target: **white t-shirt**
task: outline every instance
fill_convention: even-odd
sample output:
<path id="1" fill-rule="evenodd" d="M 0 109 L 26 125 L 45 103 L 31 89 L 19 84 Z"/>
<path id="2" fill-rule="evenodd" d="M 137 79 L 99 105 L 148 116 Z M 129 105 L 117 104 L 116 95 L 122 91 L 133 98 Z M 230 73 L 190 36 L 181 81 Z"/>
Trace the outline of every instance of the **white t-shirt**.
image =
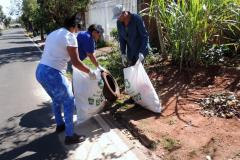
<path id="1" fill-rule="evenodd" d="M 54 31 L 48 35 L 46 40 L 44 49 L 42 57 L 40 61 L 40 64 L 42 64 L 46 65 L 63 72 L 66 69 L 67 63 L 70 59 L 70 57 L 67 50 L 67 46 L 74 47 L 76 47 L 77 49 L 78 45 L 77 40 L 75 35 L 64 28 L 61 28 Z"/>

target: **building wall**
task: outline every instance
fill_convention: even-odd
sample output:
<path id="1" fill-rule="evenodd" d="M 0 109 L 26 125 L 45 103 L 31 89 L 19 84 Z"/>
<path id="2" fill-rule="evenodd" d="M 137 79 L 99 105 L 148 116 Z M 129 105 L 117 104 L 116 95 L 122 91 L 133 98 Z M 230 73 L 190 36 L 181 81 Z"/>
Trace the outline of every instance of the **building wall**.
<path id="1" fill-rule="evenodd" d="M 110 33 L 115 27 L 116 29 L 116 19 L 113 19 L 113 14 L 112 10 L 116 4 L 121 4 L 124 6 L 125 10 L 128 10 L 133 13 L 137 13 L 137 0 L 94 0 L 91 2 L 93 3 L 89 5 L 88 10 L 85 14 L 86 25 L 86 29 L 89 25 L 94 24 L 98 24 L 102 26 L 104 30 L 104 34 L 103 35 L 105 40 L 110 40 Z"/>

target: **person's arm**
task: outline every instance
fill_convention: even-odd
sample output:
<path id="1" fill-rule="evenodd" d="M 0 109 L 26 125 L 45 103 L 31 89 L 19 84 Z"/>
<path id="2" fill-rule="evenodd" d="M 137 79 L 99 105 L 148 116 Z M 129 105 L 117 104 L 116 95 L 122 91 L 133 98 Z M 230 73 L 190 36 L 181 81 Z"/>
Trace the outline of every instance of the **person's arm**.
<path id="1" fill-rule="evenodd" d="M 121 54 L 127 55 L 126 54 L 126 41 L 125 40 L 120 33 L 120 26 L 121 24 L 120 23 L 122 22 L 118 21 L 117 21 L 117 27 L 118 33 L 118 37 L 120 45 Z"/>
<path id="2" fill-rule="evenodd" d="M 90 79 L 95 81 L 96 77 L 95 73 L 88 68 L 88 67 L 83 64 L 79 58 L 78 47 L 77 39 L 76 39 L 75 35 L 71 34 L 70 33 L 67 37 L 65 43 L 66 41 L 66 48 L 69 55 L 72 63 L 74 67 L 75 67 L 80 70 L 88 74 Z"/>
<path id="3" fill-rule="evenodd" d="M 68 52 L 73 66 L 82 71 L 86 73 L 89 73 L 90 71 L 90 70 L 87 66 L 83 64 L 79 58 L 78 51 L 76 47 L 67 46 L 67 50 Z"/>
<path id="4" fill-rule="evenodd" d="M 98 63 L 94 54 L 95 47 L 95 43 L 93 39 L 91 38 L 89 39 L 87 39 L 89 40 L 85 42 L 87 42 L 85 46 L 84 45 L 84 49 L 87 54 L 87 55 L 93 64 L 97 67 L 99 67 L 99 63 Z"/>
<path id="5" fill-rule="evenodd" d="M 99 67 L 99 63 L 98 63 L 96 58 L 94 54 L 95 53 L 87 53 L 87 55 L 93 64 L 97 67 Z"/>
<path id="6" fill-rule="evenodd" d="M 142 19 L 140 16 L 137 16 L 137 20 L 136 20 L 138 31 L 140 35 L 141 39 L 141 42 L 140 53 L 142 53 L 145 57 L 148 53 L 148 48 L 149 38 L 146 28 Z"/>

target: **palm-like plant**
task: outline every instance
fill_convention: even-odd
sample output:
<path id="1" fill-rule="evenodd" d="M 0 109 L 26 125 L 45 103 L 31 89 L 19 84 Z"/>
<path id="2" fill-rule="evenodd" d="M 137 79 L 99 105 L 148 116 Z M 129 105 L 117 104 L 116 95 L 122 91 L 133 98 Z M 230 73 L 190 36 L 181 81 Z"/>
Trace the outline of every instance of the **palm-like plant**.
<path id="1" fill-rule="evenodd" d="M 149 7 L 147 11 L 149 15 L 155 17 L 159 25 L 160 39 L 164 48 L 166 48 L 167 53 L 171 56 L 174 61 L 180 64 L 180 68 L 181 70 L 183 65 L 188 66 L 192 66 L 197 63 L 201 63 L 201 54 L 206 50 L 208 45 L 218 45 L 222 44 L 240 46 L 238 41 L 240 34 L 240 2 L 237 0 L 178 0 L 178 2 L 170 0 L 152 0 Z"/>

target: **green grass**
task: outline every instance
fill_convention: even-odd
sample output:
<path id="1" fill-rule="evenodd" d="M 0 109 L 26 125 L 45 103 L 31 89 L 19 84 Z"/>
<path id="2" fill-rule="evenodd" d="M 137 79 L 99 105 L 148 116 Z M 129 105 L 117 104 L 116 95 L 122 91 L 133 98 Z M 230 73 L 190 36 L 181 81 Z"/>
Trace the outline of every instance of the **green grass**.
<path id="1" fill-rule="evenodd" d="M 87 59 L 84 60 L 83 63 L 92 69 L 96 69 L 95 65 L 91 62 L 91 60 L 87 58 Z"/>
<path id="2" fill-rule="evenodd" d="M 72 73 L 68 72 L 66 72 L 65 75 L 69 80 L 70 81 L 72 81 Z"/>
<path id="3" fill-rule="evenodd" d="M 190 154 L 188 154 L 190 158 L 192 158 L 196 156 L 197 156 L 197 154 L 196 150 L 192 150 L 192 151 L 188 153 Z"/>
<path id="4" fill-rule="evenodd" d="M 167 136 L 163 136 L 161 142 L 162 145 L 164 149 L 169 150 L 167 151 L 171 152 L 175 150 L 180 148 L 181 146 L 180 141 L 179 141 Z"/>
<path id="5" fill-rule="evenodd" d="M 90 59 L 86 58 L 83 62 L 83 63 L 92 69 L 96 69 L 95 65 L 92 63 Z M 103 59 L 99 59 L 97 58 L 100 65 L 105 68 L 108 69 L 106 68 L 109 64 L 110 63 L 108 59 L 104 60 Z"/>
<path id="6" fill-rule="evenodd" d="M 168 122 L 169 125 L 173 125 L 176 124 L 176 119 L 170 119 Z"/>

